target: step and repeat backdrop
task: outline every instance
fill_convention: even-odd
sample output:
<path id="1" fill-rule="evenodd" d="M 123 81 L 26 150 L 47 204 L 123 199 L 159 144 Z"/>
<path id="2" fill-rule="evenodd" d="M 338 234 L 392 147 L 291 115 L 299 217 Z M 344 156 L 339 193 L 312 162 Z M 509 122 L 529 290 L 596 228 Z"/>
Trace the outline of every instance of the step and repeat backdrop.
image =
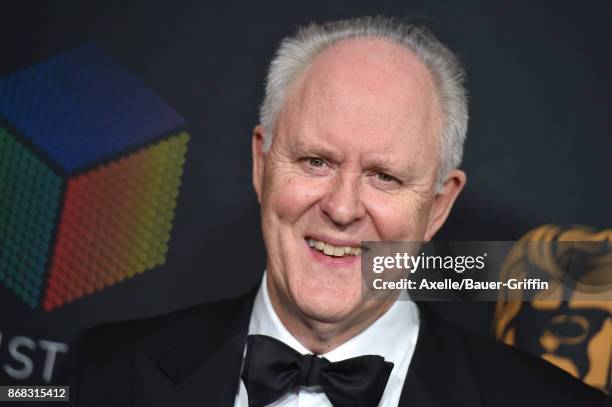
<path id="1" fill-rule="evenodd" d="M 266 264 L 259 226 L 259 210 L 251 184 L 250 136 L 257 119 L 267 65 L 281 38 L 308 22 L 376 14 L 409 18 L 430 28 L 461 57 L 467 67 L 471 117 L 463 167 L 469 183 L 437 240 L 517 241 L 513 261 L 555 274 L 566 265 L 562 256 L 525 250 L 524 241 L 612 241 L 612 51 L 612 6 L 602 1 L 579 6 L 573 2 L 553 2 L 547 5 L 467 1 L 452 6 L 442 1 L 384 2 L 376 7 L 368 2 L 311 2 L 289 6 L 281 2 L 205 5 L 201 2 L 100 2 L 21 2 L 3 3 L 0 50 L 0 384 L 43 384 L 52 381 L 75 335 L 98 323 L 154 316 L 202 302 L 240 294 L 258 282 Z M 612 301 L 523 302 L 500 299 L 492 302 L 435 303 L 436 312 L 471 331 L 492 336 L 545 358 L 592 385 L 611 392 Z M 612 258 L 600 258 L 596 266 L 612 268 Z"/>

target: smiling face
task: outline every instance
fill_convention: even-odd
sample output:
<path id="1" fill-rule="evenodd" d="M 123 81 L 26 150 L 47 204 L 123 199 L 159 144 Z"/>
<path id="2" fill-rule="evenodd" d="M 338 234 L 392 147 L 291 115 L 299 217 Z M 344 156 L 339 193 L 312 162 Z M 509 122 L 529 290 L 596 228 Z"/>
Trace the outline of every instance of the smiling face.
<path id="1" fill-rule="evenodd" d="M 258 126 L 253 136 L 254 184 L 261 206 L 262 227 L 268 258 L 268 286 L 273 304 L 286 326 L 294 318 L 329 324 L 353 324 L 367 319 L 383 306 L 380 301 L 365 300 L 362 295 L 359 247 L 363 240 L 428 240 L 440 227 L 465 181 L 463 173 L 457 170 L 451 174 L 440 194 L 436 194 L 436 177 L 439 164 L 439 137 L 443 126 L 432 78 L 425 66 L 410 52 L 386 40 L 362 38 L 342 41 L 322 52 L 296 80 L 288 93 L 279 116 L 272 145 L 267 152 L 263 151 L 263 129 Z"/>

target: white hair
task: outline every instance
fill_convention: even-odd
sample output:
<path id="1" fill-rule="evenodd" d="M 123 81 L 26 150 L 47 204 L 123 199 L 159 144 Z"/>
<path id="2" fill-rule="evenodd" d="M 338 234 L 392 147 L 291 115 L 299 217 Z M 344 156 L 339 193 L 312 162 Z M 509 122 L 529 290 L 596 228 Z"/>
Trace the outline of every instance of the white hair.
<path id="1" fill-rule="evenodd" d="M 370 37 L 387 39 L 405 47 L 420 59 L 432 74 L 443 115 L 444 130 L 441 136 L 440 149 L 441 163 L 437 176 L 437 190 L 441 190 L 443 182 L 451 171 L 459 167 L 462 159 L 464 141 L 466 136 L 468 119 L 468 107 L 466 90 L 464 86 L 465 72 L 458 58 L 426 28 L 404 23 L 392 18 L 378 17 L 363 17 L 320 24 L 313 23 L 306 27 L 300 28 L 295 35 L 283 39 L 270 64 L 265 89 L 265 96 L 260 108 L 260 122 L 264 130 L 264 152 L 270 148 L 278 119 L 288 89 L 301 72 L 323 51 L 339 41 L 351 38 Z"/>

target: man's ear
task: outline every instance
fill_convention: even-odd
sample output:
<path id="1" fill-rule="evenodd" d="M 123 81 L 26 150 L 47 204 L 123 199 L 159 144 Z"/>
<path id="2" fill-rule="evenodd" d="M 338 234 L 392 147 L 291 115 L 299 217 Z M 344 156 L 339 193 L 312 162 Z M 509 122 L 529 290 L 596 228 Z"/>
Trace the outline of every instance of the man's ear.
<path id="1" fill-rule="evenodd" d="M 262 188 L 264 172 L 264 153 L 263 149 L 264 141 L 264 127 L 258 124 L 253 130 L 252 143 L 252 148 L 253 170 L 252 176 L 253 184 L 257 197 L 259 203 L 261 203 L 262 193 L 261 188 Z"/>
<path id="2" fill-rule="evenodd" d="M 438 192 L 434 199 L 434 201 L 430 213 L 428 227 L 425 236 L 425 241 L 429 241 L 441 227 L 445 222 L 456 199 L 464 187 L 467 181 L 466 173 L 458 169 L 451 172 L 448 176 L 443 185 L 442 191 Z"/>

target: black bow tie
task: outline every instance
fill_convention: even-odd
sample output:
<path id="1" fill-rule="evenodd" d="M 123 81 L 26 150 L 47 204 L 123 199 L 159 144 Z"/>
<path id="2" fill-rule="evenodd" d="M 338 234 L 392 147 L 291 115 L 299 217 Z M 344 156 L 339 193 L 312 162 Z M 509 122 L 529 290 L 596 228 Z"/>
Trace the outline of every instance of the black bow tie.
<path id="1" fill-rule="evenodd" d="M 301 386 L 320 386 L 323 391 L 335 407 L 375 407 L 381 398 L 394 363 L 384 361 L 383 357 L 375 355 L 360 356 L 333 363 L 326 359 L 312 354 L 302 355 L 280 341 L 264 335 L 248 335 L 247 340 L 247 348 L 242 377 L 248 395 L 249 407 L 262 407 L 277 400 L 287 393 L 297 389 Z"/>

